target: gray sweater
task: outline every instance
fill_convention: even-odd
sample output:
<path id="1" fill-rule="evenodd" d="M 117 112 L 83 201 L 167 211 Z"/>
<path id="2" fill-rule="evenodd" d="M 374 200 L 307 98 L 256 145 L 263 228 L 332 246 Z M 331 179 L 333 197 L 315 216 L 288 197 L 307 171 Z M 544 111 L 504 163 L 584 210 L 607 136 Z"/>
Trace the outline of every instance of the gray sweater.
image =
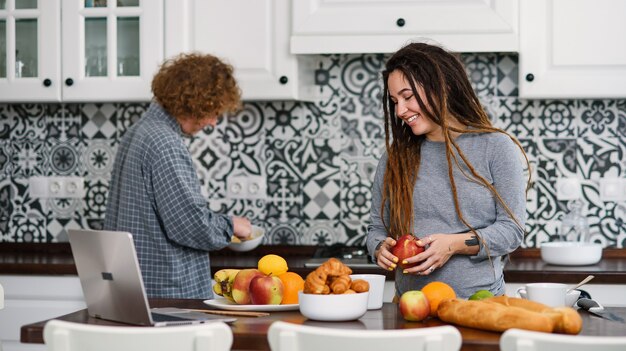
<path id="1" fill-rule="evenodd" d="M 450 285 L 460 298 L 467 298 L 478 290 L 486 289 L 499 296 L 505 293 L 503 270 L 505 256 L 520 246 L 524 235 L 486 187 L 466 179 L 456 165 L 454 171 L 461 211 L 468 222 L 475 228 L 485 241 L 491 257 L 490 262 L 486 246 L 481 245 L 477 256 L 453 255 L 447 263 L 427 276 L 403 274 L 401 269 L 396 270 L 396 292 L 399 296 L 408 290 L 418 290 L 431 281 L 441 281 Z M 455 212 L 443 142 L 425 141 L 422 147 L 420 168 L 413 195 L 414 220 L 413 234 L 420 238 L 433 234 L 442 233 L 450 235 L 468 232 L 468 228 L 462 223 Z M 523 226 L 525 222 L 525 175 L 521 153 L 515 144 L 505 135 L 498 133 L 462 134 L 455 140 L 477 172 L 493 185 Z M 381 194 L 387 158 L 385 153 L 379 162 L 372 189 L 371 220 L 368 229 L 367 246 L 372 255 L 378 243 L 386 238 L 388 234 L 380 215 Z M 388 204 L 385 211 L 385 223 L 389 223 Z"/>

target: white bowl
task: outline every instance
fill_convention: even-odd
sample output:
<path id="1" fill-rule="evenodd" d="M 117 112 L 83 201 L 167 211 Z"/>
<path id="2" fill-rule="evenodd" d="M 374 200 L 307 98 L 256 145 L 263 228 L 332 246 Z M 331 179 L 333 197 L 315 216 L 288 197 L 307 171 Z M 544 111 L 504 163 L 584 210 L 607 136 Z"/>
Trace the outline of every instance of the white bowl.
<path id="1" fill-rule="evenodd" d="M 363 316 L 367 311 L 369 292 L 350 294 L 332 294 L 326 295 L 310 294 L 306 294 L 301 291 L 299 293 L 299 308 L 302 315 L 311 320 L 324 321 L 347 321 L 356 320 Z"/>
<path id="2" fill-rule="evenodd" d="M 572 290 L 568 292 L 567 292 L 565 296 L 565 306 L 569 307 L 573 307 L 574 305 L 578 300 L 580 296 L 581 292 L 580 290 Z M 520 297 L 524 299 L 528 299 L 527 292 L 525 291 L 518 291 Z"/>
<path id="3" fill-rule="evenodd" d="M 262 242 L 265 234 L 265 230 L 263 228 L 253 225 L 252 230 L 251 239 L 239 242 L 232 242 L 228 246 L 228 248 L 234 251 L 241 252 L 249 251 L 254 249 L 259 246 Z"/>
<path id="4" fill-rule="evenodd" d="M 595 243 L 571 242 L 545 242 L 547 243 L 542 243 L 540 248 L 542 260 L 550 264 L 574 266 L 579 265 L 590 265 L 599 262 L 602 256 L 602 245 Z"/>

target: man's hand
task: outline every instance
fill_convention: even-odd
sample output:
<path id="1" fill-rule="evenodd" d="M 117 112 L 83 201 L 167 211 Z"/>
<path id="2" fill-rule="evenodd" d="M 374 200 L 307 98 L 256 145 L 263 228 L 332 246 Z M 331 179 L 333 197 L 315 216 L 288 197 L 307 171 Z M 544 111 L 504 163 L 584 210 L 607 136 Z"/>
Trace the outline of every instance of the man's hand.
<path id="1" fill-rule="evenodd" d="M 240 239 L 245 240 L 250 238 L 252 233 L 251 223 L 247 218 L 234 216 L 232 217 L 233 227 L 233 235 Z"/>

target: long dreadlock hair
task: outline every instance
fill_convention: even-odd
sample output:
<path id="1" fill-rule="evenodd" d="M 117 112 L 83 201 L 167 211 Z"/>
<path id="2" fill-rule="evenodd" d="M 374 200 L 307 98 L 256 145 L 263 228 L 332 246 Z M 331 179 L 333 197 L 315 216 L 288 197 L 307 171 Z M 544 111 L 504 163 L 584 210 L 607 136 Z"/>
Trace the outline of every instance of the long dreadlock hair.
<path id="1" fill-rule="evenodd" d="M 392 71 L 401 72 L 409 83 L 413 93 L 424 115 L 442 128 L 445 145 L 449 179 L 454 199 L 455 210 L 460 220 L 484 244 L 483 239 L 467 221 L 460 209 L 453 169 L 455 165 L 465 177 L 487 187 L 520 229 L 525 230 L 497 191 L 485 178 L 476 171 L 452 137 L 452 133 L 501 133 L 506 135 L 518 146 L 525 158 L 529 173 L 527 191 L 530 185 L 530 164 L 521 144 L 512 136 L 500 129 L 494 127 L 471 86 L 463 65 L 456 56 L 439 47 L 423 43 L 411 43 L 400 49 L 387 61 L 385 69 L 382 74 L 384 83 L 383 99 L 385 139 L 385 145 L 388 156 L 383 186 L 381 216 L 384 222 L 385 204 L 389 205 L 389 223 L 384 223 L 389 233 L 396 238 L 403 234 L 412 232 L 413 224 L 413 192 L 419 169 L 421 150 L 425 135 L 414 135 L 404 121 L 395 115 L 395 104 L 390 97 L 388 87 L 388 78 Z M 466 128 L 458 129 L 449 125 L 449 118 L 454 118 Z M 423 88 L 426 101 L 422 100 L 417 87 Z M 465 164 L 470 173 L 462 169 L 461 164 Z"/>

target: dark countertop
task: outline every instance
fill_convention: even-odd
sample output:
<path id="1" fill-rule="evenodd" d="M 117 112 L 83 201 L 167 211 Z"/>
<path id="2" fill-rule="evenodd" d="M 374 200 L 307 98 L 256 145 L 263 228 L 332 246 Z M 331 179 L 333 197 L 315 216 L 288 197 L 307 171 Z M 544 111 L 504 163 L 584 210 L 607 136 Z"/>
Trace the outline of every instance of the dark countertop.
<path id="1" fill-rule="evenodd" d="M 260 317 L 237 317 L 236 321 L 230 325 L 232 329 L 234 338 L 232 348 L 236 350 L 269 350 L 267 335 L 268 329 L 273 322 L 280 320 L 292 323 L 339 329 L 384 330 L 434 327 L 448 324 L 436 318 L 430 318 L 421 322 L 408 322 L 404 320 L 395 304 L 385 303 L 382 309 L 369 311 L 357 321 L 341 322 L 318 322 L 306 319 L 299 311 L 273 312 L 268 316 Z M 467 351 L 472 350 L 499 350 L 500 333 L 464 327 L 456 326 L 462 336 L 462 345 L 461 350 Z M 583 323 L 583 328 L 580 335 L 591 336 L 622 336 L 626 331 L 626 325 L 593 316 L 585 311 L 579 310 Z M 43 343 L 43 331 L 46 321 L 22 326 L 20 341 L 24 343 Z M 55 318 L 76 323 L 118 326 L 122 324 L 89 317 L 86 310 L 81 310 L 70 314 Z M 174 307 L 200 309 L 207 308 L 200 300 L 164 300 L 150 299 L 150 307 Z M 626 308 L 613 308 L 612 312 L 626 318 Z"/>
<path id="2" fill-rule="evenodd" d="M 547 264 L 541 260 L 539 249 L 519 249 L 511 255 L 511 262 L 505 266 L 505 278 L 507 282 L 516 283 L 522 283 L 538 281 L 572 283 L 577 283 L 590 274 L 595 275 L 594 284 L 626 284 L 626 249 L 604 249 L 603 258 L 597 265 L 581 266 L 559 266 Z M 68 243 L 32 244 L 26 243 L 0 243 L 0 274 L 29 275 L 77 275 L 76 270 Z M 282 256 L 288 261 L 289 269 L 304 276 L 313 269 L 304 266 L 305 262 L 313 257 L 318 247 L 312 246 L 297 246 L 277 245 L 275 246 L 262 246 L 252 251 L 244 253 L 234 252 L 228 249 L 212 252 L 211 257 L 212 268 L 213 272 L 223 268 L 246 268 L 255 267 L 259 258 L 269 253 L 274 253 Z M 393 279 L 393 273 L 384 271 L 376 266 L 369 268 L 353 268 L 354 273 L 385 273 L 389 279 Z"/>

